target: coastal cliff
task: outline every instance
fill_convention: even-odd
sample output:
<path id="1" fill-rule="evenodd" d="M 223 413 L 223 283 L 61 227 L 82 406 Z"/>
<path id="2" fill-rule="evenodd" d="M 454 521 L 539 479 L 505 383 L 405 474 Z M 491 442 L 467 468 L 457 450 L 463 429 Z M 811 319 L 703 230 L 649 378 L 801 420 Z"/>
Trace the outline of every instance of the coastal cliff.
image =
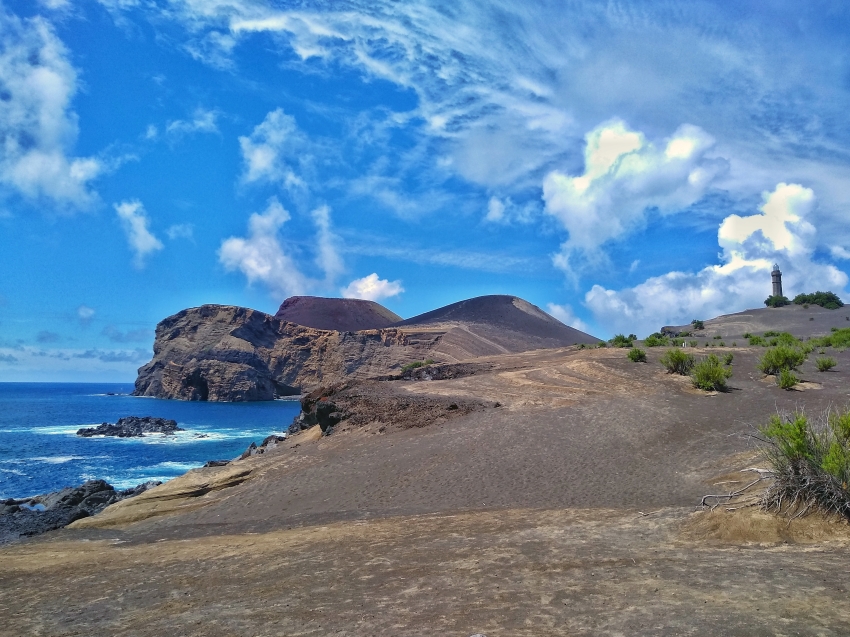
<path id="1" fill-rule="evenodd" d="M 363 377 L 382 373 L 407 361 L 416 360 L 419 353 L 429 350 L 431 342 L 409 342 L 403 331 L 395 328 L 349 332 L 315 329 L 280 320 L 263 312 L 235 306 L 205 305 L 184 310 L 160 322 L 157 327 L 153 359 L 141 368 L 135 384 L 134 395 L 187 400 L 232 401 L 272 400 L 275 396 L 298 395 L 305 389 L 325 383 L 338 382 L 347 377 Z"/>
<path id="2" fill-rule="evenodd" d="M 243 307 L 210 305 L 187 309 L 163 320 L 157 327 L 153 359 L 140 369 L 134 395 L 201 401 L 247 401 L 270 400 L 278 396 L 297 395 L 323 385 L 396 373 L 406 364 L 427 359 L 437 363 L 456 363 L 480 357 L 598 342 L 597 338 L 565 325 L 524 300 L 508 295 L 494 295 L 465 300 L 383 328 L 381 324 L 397 316 L 373 302 L 295 296 L 284 303 L 276 316 Z M 372 329 L 345 330 L 346 325 L 372 325 Z M 282 316 L 297 317 L 300 323 L 284 320 Z M 320 329 L 315 325 L 334 325 L 334 329 Z"/>

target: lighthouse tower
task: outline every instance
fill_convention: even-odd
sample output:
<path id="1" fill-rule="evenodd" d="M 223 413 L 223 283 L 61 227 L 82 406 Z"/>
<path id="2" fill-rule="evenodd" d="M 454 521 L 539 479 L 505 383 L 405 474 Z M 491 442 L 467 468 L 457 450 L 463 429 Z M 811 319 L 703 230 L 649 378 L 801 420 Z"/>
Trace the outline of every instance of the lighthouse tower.
<path id="1" fill-rule="evenodd" d="M 779 297 L 783 296 L 781 277 L 781 272 L 778 264 L 774 264 L 772 274 L 771 272 L 772 284 L 772 296 Z"/>

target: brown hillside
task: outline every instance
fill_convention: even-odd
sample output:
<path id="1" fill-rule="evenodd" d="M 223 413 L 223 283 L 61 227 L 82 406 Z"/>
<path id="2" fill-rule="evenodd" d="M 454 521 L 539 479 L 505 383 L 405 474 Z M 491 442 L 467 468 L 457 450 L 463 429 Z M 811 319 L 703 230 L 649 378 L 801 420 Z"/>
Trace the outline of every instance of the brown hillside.
<path id="1" fill-rule="evenodd" d="M 403 319 L 383 306 L 373 301 L 354 299 L 329 298 L 306 296 L 293 296 L 283 302 L 275 316 L 279 320 L 323 330 L 355 331 L 384 328 Z"/>

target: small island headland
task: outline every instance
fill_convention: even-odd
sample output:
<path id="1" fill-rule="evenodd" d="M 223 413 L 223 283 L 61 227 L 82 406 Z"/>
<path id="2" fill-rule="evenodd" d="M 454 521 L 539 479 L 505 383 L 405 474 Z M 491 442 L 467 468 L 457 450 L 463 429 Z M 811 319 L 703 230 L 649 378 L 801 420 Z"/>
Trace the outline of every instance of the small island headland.
<path id="1" fill-rule="evenodd" d="M 176 420 L 146 416 L 144 417 L 129 416 L 120 418 L 116 423 L 103 423 L 97 427 L 81 428 L 75 434 L 80 437 L 109 436 L 124 438 L 129 437 L 142 437 L 146 434 L 156 434 L 171 435 L 184 430 L 178 426 Z"/>

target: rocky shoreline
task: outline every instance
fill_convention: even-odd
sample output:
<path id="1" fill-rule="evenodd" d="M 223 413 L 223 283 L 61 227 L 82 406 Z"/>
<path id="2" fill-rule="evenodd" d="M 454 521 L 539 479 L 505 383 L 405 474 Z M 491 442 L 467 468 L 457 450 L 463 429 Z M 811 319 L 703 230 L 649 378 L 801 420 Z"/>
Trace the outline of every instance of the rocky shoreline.
<path id="1" fill-rule="evenodd" d="M 0 545 L 25 537 L 29 537 L 64 527 L 79 519 L 95 515 L 111 504 L 143 493 L 149 489 L 159 485 L 160 481 L 150 481 L 125 490 L 116 490 L 113 486 L 102 480 L 90 480 L 77 487 L 69 487 L 50 493 L 20 499 L 10 498 L 0 502 Z"/>

